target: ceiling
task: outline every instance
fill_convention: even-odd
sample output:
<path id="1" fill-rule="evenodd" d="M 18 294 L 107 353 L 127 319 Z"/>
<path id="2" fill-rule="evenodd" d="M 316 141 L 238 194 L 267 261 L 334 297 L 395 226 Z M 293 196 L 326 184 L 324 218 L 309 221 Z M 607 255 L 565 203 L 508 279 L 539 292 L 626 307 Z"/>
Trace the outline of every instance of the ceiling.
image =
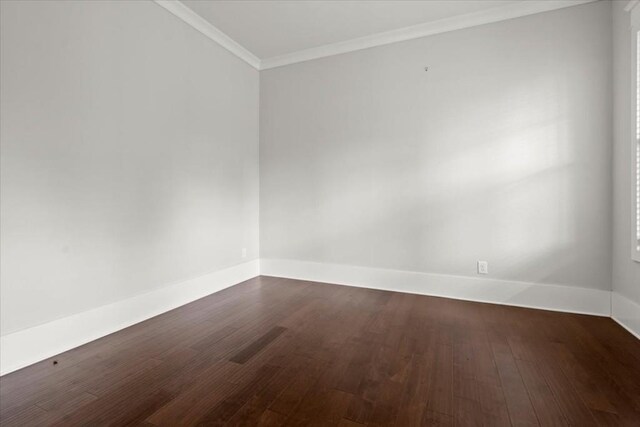
<path id="1" fill-rule="evenodd" d="M 226 1 L 201 0 L 183 0 L 184 4 L 261 60 L 317 47 L 416 25 L 483 11 L 494 8 L 507 7 L 523 0 L 460 0 L 396 1 Z M 545 3 L 549 0 L 527 0 L 526 3 Z"/>
<path id="2" fill-rule="evenodd" d="M 263 70 L 383 45 L 520 17 L 593 2 L 598 0 L 404 0 L 387 1 L 319 0 L 234 0 L 153 0 L 159 5 L 258 70 Z"/>

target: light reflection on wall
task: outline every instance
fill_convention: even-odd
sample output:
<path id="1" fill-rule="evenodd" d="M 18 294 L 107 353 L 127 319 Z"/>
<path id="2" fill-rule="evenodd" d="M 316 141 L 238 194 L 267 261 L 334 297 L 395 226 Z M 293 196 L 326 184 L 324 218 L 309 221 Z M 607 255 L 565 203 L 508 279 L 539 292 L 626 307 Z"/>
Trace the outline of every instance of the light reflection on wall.
<path id="1" fill-rule="evenodd" d="M 475 275 L 476 260 L 489 259 L 492 277 L 532 282 L 553 283 L 606 289 L 609 285 L 609 200 L 610 70 L 600 64 L 609 51 L 605 7 L 592 4 L 580 15 L 560 12 L 437 36 L 263 72 L 261 83 L 261 256 L 457 275 Z"/>

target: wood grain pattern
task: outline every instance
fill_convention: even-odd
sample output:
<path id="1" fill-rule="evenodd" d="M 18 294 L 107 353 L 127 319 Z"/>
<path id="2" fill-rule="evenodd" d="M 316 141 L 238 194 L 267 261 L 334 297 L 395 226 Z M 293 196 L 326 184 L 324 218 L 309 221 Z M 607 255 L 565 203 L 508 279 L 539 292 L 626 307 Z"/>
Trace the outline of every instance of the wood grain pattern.
<path id="1" fill-rule="evenodd" d="M 93 342 L 0 378 L 0 425 L 5 426 L 143 425 L 148 426 L 205 425 L 279 426 L 308 425 L 361 426 L 476 425 L 495 426 L 524 425 L 640 425 L 640 342 L 609 319 L 364 289 L 260 276 Z"/>
<path id="2" fill-rule="evenodd" d="M 238 353 L 229 359 L 231 361 L 237 363 L 242 364 L 246 362 L 257 353 L 278 337 L 287 328 L 276 326 L 263 335 Z"/>

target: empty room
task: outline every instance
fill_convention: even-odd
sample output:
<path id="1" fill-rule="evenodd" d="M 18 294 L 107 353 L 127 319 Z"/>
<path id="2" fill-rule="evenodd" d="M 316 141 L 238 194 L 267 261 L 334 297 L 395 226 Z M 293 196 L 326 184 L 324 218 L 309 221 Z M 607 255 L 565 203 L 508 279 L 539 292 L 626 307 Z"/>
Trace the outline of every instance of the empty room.
<path id="1" fill-rule="evenodd" d="M 308 0 L 0 0 L 0 426 L 640 426 L 640 0 Z"/>

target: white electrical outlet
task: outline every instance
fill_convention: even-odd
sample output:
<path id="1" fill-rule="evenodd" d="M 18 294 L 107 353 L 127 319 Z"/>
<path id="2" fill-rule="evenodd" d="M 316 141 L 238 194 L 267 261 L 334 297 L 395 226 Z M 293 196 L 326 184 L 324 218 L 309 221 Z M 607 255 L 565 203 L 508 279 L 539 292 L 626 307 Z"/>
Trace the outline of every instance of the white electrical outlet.
<path id="1" fill-rule="evenodd" d="M 478 274 L 488 274 L 488 262 L 486 261 L 479 261 L 478 260 L 477 265 Z"/>
<path id="2" fill-rule="evenodd" d="M 241 254 L 242 258 L 246 258 L 247 256 L 247 250 L 246 248 L 242 248 Z"/>

